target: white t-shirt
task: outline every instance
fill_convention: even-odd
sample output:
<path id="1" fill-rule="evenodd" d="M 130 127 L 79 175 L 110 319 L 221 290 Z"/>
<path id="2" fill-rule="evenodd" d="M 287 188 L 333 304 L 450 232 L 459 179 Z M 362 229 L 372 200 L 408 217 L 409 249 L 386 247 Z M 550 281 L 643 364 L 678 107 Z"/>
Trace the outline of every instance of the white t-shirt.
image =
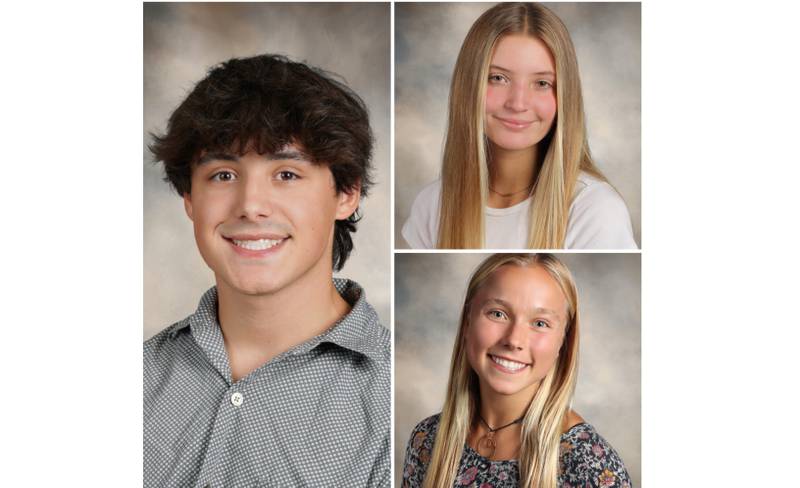
<path id="1" fill-rule="evenodd" d="M 629 213 L 623 200 L 610 184 L 581 171 L 576 184 L 575 196 L 570 207 L 564 246 L 568 249 L 636 249 Z M 486 249 L 524 249 L 528 247 L 527 240 L 530 224 L 529 211 L 532 198 L 510 207 L 499 209 L 485 207 L 485 228 Z M 424 188 L 417 196 L 412 206 L 410 215 L 402 229 L 402 235 L 412 248 L 435 249 L 438 235 L 441 182 L 437 180 Z"/>

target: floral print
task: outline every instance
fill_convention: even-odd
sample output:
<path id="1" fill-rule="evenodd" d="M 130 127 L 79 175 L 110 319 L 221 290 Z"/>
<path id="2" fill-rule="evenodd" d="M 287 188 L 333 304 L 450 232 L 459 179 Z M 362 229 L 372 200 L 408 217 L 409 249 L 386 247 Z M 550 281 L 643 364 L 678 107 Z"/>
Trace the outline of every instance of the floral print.
<path id="1" fill-rule="evenodd" d="M 558 486 L 562 488 L 632 488 L 632 484 L 622 461 L 610 445 L 588 424 L 582 423 L 573 427 L 561 436 L 560 451 L 560 468 L 558 478 Z M 517 488 L 519 481 L 519 468 L 516 460 L 492 461 L 482 456 L 465 444 L 454 486 L 458 488 Z M 407 488 L 421 487 L 429 463 L 439 419 L 438 414 L 423 420 L 417 425 L 412 434 L 407 448 L 402 487 Z"/>

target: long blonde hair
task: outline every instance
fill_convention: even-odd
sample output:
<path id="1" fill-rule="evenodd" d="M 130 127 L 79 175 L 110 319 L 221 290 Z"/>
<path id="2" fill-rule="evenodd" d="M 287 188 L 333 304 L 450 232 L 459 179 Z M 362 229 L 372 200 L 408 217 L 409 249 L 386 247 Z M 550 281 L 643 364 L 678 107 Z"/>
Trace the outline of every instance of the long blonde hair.
<path id="1" fill-rule="evenodd" d="M 484 210 L 488 197 L 488 146 L 484 130 L 485 98 L 490 61 L 495 45 L 501 37 L 511 34 L 525 34 L 541 40 L 551 50 L 556 66 L 556 118 L 549 133 L 539 144 L 539 151 L 538 172 L 534 185 L 527 247 L 541 249 L 563 248 L 569 210 L 579 171 L 584 171 L 604 181 L 604 177 L 593 163 L 587 141 L 581 87 L 576 55 L 567 28 L 555 14 L 543 6 L 529 3 L 501 3 L 486 11 L 472 26 L 463 43 L 456 62 L 450 89 L 448 126 L 443 159 L 438 248 L 484 248 Z"/>
<path id="2" fill-rule="evenodd" d="M 567 301 L 568 317 L 564 340 L 556 363 L 541 382 L 524 416 L 521 431 L 521 444 L 518 460 L 520 472 L 520 486 L 532 488 L 557 488 L 559 446 L 563 421 L 570 407 L 576 381 L 579 343 L 579 323 L 577 290 L 571 274 L 564 264 L 551 254 L 496 254 L 483 261 L 473 274 L 469 283 L 461 314 L 459 330 L 455 341 L 445 402 L 441 416 L 428 469 L 423 484 L 424 488 L 449 488 L 453 486 L 465 442 L 478 408 L 480 399 L 477 375 L 469 364 L 464 343 L 464 337 L 471 301 L 492 273 L 502 266 L 539 266 L 546 270 L 559 285 Z"/>

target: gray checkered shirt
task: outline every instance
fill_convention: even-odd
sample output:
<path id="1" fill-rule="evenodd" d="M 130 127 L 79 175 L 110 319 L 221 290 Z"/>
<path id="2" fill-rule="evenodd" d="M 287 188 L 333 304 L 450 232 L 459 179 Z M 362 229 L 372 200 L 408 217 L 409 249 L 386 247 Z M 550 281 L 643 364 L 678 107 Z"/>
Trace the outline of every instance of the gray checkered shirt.
<path id="1" fill-rule="evenodd" d="M 255 487 L 268 486 L 355 487 L 390 486 L 390 335 L 364 297 L 363 290 L 353 281 L 336 279 L 335 284 L 341 296 L 353 306 L 351 312 L 326 332 L 281 354 L 237 382 L 233 383 L 222 334 L 216 318 L 217 293 L 214 287 L 203 296 L 195 313 L 144 342 L 144 487 Z"/>

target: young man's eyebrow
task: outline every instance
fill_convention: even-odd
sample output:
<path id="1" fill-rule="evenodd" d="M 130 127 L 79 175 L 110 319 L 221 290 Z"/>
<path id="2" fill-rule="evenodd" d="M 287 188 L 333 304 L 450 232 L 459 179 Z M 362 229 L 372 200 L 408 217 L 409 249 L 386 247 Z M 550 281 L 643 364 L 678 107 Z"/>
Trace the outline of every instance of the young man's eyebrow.
<path id="1" fill-rule="evenodd" d="M 235 155 L 230 153 L 220 152 L 210 152 L 201 156 L 196 164 L 200 165 L 214 161 L 225 161 L 238 162 L 239 158 Z"/>
<path id="2" fill-rule="evenodd" d="M 490 69 L 493 69 L 506 72 L 509 73 L 513 73 L 513 71 L 503 67 L 496 65 L 492 64 L 494 65 L 490 65 Z M 530 74 L 540 76 L 544 75 L 555 76 L 555 73 L 551 71 L 538 71 Z"/>
<path id="3" fill-rule="evenodd" d="M 312 162 L 310 156 L 299 150 L 294 148 L 284 148 L 274 153 L 268 153 L 263 156 L 269 161 L 282 160 L 294 160 L 299 161 Z"/>
<path id="4" fill-rule="evenodd" d="M 285 148 L 273 153 L 268 153 L 263 156 L 268 161 L 290 160 L 306 162 L 313 162 L 311 157 L 298 149 L 292 148 Z M 226 152 L 208 152 L 198 159 L 197 165 L 205 164 L 214 161 L 222 161 L 239 162 L 239 156 Z"/>

